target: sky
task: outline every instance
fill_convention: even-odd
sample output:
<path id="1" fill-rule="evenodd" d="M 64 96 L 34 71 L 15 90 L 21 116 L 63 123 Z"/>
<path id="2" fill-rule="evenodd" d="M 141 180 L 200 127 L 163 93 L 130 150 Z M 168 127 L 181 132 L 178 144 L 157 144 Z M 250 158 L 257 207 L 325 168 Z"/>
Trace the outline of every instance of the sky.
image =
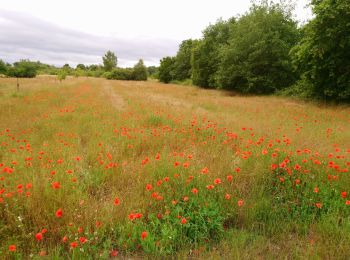
<path id="1" fill-rule="evenodd" d="M 102 63 L 102 56 L 108 50 L 115 52 L 118 58 L 118 67 L 133 66 L 141 57 L 147 66 L 157 65 L 162 57 L 175 55 L 181 42 L 186 39 L 199 39 L 202 35 L 202 31 L 210 24 L 214 24 L 218 18 L 228 19 L 233 16 L 241 15 L 248 11 L 251 4 L 249 0 L 122 0 L 16 0 L 0 0 L 0 59 L 10 63 L 22 59 L 39 60 L 44 63 L 60 66 L 67 63 L 74 67 L 79 63 L 87 64 L 97 64 Z M 311 12 L 307 5 L 310 0 L 295 0 L 296 6 L 293 13 L 296 19 L 302 23 L 311 18 Z"/>

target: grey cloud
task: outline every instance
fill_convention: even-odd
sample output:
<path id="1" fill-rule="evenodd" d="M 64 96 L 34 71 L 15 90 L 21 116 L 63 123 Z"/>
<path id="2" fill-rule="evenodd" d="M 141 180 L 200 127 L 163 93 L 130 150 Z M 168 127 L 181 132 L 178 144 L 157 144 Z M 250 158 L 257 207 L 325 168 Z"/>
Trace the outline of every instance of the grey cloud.
<path id="1" fill-rule="evenodd" d="M 39 60 L 45 63 L 60 65 L 67 63 L 74 65 L 78 63 L 92 64 L 93 63 L 101 63 L 101 57 L 108 49 L 116 52 L 118 59 L 118 63 L 122 66 L 129 66 L 135 63 L 139 58 L 143 58 L 146 64 L 150 65 L 157 64 L 162 57 L 175 54 L 178 47 L 179 42 L 168 39 L 142 38 L 128 38 L 100 36 L 61 27 L 26 14 L 3 10 L 0 10 L 0 58 L 8 62 L 13 62 L 20 59 L 27 58 L 33 60 Z"/>

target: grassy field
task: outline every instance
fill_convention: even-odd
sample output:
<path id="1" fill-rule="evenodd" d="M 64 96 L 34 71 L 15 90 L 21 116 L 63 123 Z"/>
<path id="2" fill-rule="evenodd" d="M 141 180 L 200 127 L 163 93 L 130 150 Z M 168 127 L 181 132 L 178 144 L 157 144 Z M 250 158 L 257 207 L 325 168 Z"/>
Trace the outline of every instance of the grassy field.
<path id="1" fill-rule="evenodd" d="M 190 86 L 166 85 L 155 82 L 128 82 L 89 78 L 70 78 L 60 83 L 55 78 L 42 76 L 35 79 L 21 80 L 20 92 L 16 92 L 16 79 L 0 79 L 0 254 L 3 258 L 58 257 L 81 259 L 93 258 L 165 256 L 240 259 L 350 258 L 350 107 L 328 107 L 276 97 L 240 97 L 228 92 L 202 89 Z"/>

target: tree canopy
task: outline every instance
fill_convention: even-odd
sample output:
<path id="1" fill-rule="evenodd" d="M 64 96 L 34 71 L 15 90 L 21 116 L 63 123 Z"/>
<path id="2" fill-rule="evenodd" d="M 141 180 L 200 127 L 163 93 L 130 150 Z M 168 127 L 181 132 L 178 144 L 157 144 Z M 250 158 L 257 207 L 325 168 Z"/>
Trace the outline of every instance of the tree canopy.
<path id="1" fill-rule="evenodd" d="M 109 51 L 105 52 L 107 53 L 101 58 L 103 59 L 103 63 L 105 71 L 111 71 L 115 68 L 117 67 L 117 57 L 114 53 L 109 50 Z"/>

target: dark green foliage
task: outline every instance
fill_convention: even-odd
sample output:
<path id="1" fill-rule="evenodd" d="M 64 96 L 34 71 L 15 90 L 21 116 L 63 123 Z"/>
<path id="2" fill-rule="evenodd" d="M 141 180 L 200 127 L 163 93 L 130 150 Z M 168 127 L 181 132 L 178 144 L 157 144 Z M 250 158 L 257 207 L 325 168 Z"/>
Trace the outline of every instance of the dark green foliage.
<path id="1" fill-rule="evenodd" d="M 76 69 L 86 70 L 86 66 L 83 64 L 78 64 L 76 67 Z"/>
<path id="2" fill-rule="evenodd" d="M 115 68 L 117 67 L 117 57 L 113 52 L 109 51 L 106 51 L 108 52 L 102 57 L 105 71 L 111 71 Z"/>
<path id="3" fill-rule="evenodd" d="M 149 76 L 149 77 L 154 78 L 158 78 L 159 67 L 154 66 L 150 66 L 148 67 L 147 68 L 147 72 Z"/>
<path id="4" fill-rule="evenodd" d="M 109 72 L 105 73 L 104 76 L 105 77 L 108 79 L 112 80 L 133 80 L 133 70 L 130 68 L 116 68 Z"/>
<path id="5" fill-rule="evenodd" d="M 177 53 L 175 62 L 174 67 L 174 79 L 177 80 L 183 80 L 191 78 L 191 59 L 193 44 L 194 41 L 191 39 L 187 40 L 185 40 L 180 44 L 179 49 Z"/>
<path id="6" fill-rule="evenodd" d="M 313 0 L 311 3 L 315 17 L 303 29 L 304 36 L 299 44 L 291 52 L 296 69 L 302 74 L 302 79 L 298 84 L 303 86 L 304 92 L 313 97 L 329 100 L 346 101 L 350 101 L 350 1 L 346 0 L 328 0 L 320 1 Z"/>
<path id="7" fill-rule="evenodd" d="M 142 81 L 146 81 L 147 79 L 147 69 L 142 59 L 140 59 L 138 63 L 134 66 L 132 74 L 132 78 L 133 80 Z"/>
<path id="8" fill-rule="evenodd" d="M 218 20 L 217 23 L 206 28 L 203 33 L 203 39 L 198 42 L 195 42 L 193 45 L 192 62 L 191 60 L 192 68 L 192 76 L 193 84 L 203 87 L 218 87 L 217 74 L 219 67 L 221 59 L 220 58 L 220 53 L 222 48 L 227 45 L 230 35 L 230 29 L 235 23 L 235 19 L 231 17 L 228 21 Z"/>
<path id="9" fill-rule="evenodd" d="M 0 74 L 2 74 L 6 75 L 7 73 L 8 68 L 6 64 L 1 59 L 0 61 Z"/>
<path id="10" fill-rule="evenodd" d="M 286 13 L 279 5 L 253 5 L 249 13 L 240 18 L 238 22 L 231 28 L 231 36 L 228 44 L 222 49 L 221 56 L 222 58 L 218 75 L 219 82 L 221 87 L 227 89 L 237 90 L 244 93 L 249 93 L 262 94 L 273 93 L 277 90 L 288 87 L 295 82 L 296 76 L 292 69 L 291 61 L 289 55 L 290 49 L 297 43 L 299 33 L 295 22 L 291 19 L 290 14 Z"/>
<path id="11" fill-rule="evenodd" d="M 38 65 L 36 62 L 32 62 L 28 60 L 22 60 L 14 63 L 13 66 L 9 68 L 7 73 L 9 77 L 26 78 L 33 78 L 37 75 Z"/>
<path id="12" fill-rule="evenodd" d="M 165 57 L 160 61 L 159 74 L 159 79 L 161 82 L 168 83 L 174 79 L 174 73 L 175 61 L 175 57 Z"/>

